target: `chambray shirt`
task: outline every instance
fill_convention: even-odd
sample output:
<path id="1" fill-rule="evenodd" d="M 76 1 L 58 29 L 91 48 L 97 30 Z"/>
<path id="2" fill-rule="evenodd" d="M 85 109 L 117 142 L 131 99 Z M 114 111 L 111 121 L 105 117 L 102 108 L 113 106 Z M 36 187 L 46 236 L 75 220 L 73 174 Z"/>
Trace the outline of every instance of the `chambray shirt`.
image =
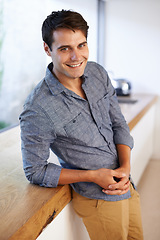
<path id="1" fill-rule="evenodd" d="M 24 105 L 24 109 L 20 117 L 21 135 L 22 143 L 21 147 L 22 151 L 24 170 L 27 178 L 31 183 L 38 184 L 45 187 L 56 187 L 58 183 L 59 178 L 62 167 L 64 168 L 84 170 L 92 169 L 92 170 L 101 168 L 116 169 L 119 165 L 116 148 L 115 144 L 121 144 L 128 145 L 131 149 L 133 146 L 133 140 L 130 135 L 128 126 L 121 112 L 114 89 L 108 76 L 106 71 L 99 65 L 93 62 L 88 62 L 82 77 L 83 81 L 82 87 L 86 95 L 87 101 L 62 85 L 51 72 L 53 66 L 52 63 L 48 66 L 45 77 L 36 87 L 28 97 Z M 119 196 L 113 196 L 103 193 L 101 187 L 94 183 L 84 182 L 70 184 L 76 192 L 86 197 L 96 199 L 103 199 L 109 201 L 116 201 L 128 198 L 130 197 L 130 192 Z M 48 162 L 50 148 L 57 156 L 61 165 L 59 166 L 53 163 Z"/>

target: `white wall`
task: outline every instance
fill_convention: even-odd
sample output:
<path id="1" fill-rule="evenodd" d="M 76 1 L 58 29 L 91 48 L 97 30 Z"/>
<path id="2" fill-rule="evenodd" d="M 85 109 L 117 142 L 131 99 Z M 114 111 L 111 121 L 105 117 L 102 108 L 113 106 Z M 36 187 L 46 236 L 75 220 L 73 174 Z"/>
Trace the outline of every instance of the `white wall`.
<path id="1" fill-rule="evenodd" d="M 133 88 L 133 92 L 143 92 L 154 93 L 160 96 L 160 75 L 159 73 L 160 55 L 160 0 L 109 0 L 106 5 L 106 53 L 105 66 L 108 70 L 113 71 L 116 77 L 123 77 L 128 79 L 132 82 Z M 160 150 L 159 145 L 160 137 L 160 100 L 157 109 L 157 113 L 155 127 L 156 125 L 155 133 L 154 152 L 153 157 L 160 158 Z"/>
<path id="2" fill-rule="evenodd" d="M 106 31 L 106 65 L 107 69 L 112 69 L 116 75 L 125 77 L 129 79 L 133 82 L 134 91 L 147 91 L 156 93 L 160 94 L 160 89 L 156 86 L 160 86 L 159 75 L 160 49 L 160 0 L 113 0 L 106 3 L 106 16 L 107 20 Z"/>
<path id="3" fill-rule="evenodd" d="M 41 34 L 41 23 L 45 17 L 44 7 L 43 0 L 27 0 L 23 1 L 17 0 L 3 0 L 3 34 L 2 57 L 3 71 L 2 86 L 0 90 L 0 121 L 4 121 L 10 123 L 17 123 L 19 114 L 22 109 L 22 105 L 26 97 L 31 90 L 40 80 L 44 74 L 45 70 L 45 65 L 46 61 L 44 52 L 42 47 Z"/>

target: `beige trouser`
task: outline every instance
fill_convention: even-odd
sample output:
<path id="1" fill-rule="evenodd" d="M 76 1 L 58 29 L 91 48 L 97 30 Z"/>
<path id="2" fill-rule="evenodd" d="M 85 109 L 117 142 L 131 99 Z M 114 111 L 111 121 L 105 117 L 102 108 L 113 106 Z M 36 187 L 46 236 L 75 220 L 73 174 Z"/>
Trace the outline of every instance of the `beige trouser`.
<path id="1" fill-rule="evenodd" d="M 72 192 L 73 196 L 73 200 L 72 201 L 75 212 L 82 218 L 91 239 L 92 240 L 134 240 L 143 240 L 143 233 L 142 229 L 141 216 L 139 195 L 132 185 L 130 185 L 131 198 L 119 201 L 113 202 L 101 200 L 98 200 L 86 198 L 78 194 L 74 191 Z"/>

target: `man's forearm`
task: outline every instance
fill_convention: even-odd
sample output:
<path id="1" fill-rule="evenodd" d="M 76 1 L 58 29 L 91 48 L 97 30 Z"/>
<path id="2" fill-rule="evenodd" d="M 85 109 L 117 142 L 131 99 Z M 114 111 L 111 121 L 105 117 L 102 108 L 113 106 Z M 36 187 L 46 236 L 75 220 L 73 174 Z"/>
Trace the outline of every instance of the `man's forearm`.
<path id="1" fill-rule="evenodd" d="M 120 178 L 124 177 L 124 174 L 120 172 L 117 172 L 114 170 L 103 168 L 95 170 L 80 170 L 64 169 L 64 167 L 61 171 L 61 172 L 58 185 L 62 185 L 74 183 L 79 182 L 93 182 L 97 184 L 102 187 L 102 188 L 107 189 L 109 185 L 117 183 L 116 182 L 114 178 Z"/>
<path id="2" fill-rule="evenodd" d="M 128 182 L 128 178 L 130 173 L 130 149 L 128 146 L 119 144 L 117 146 L 116 144 L 118 154 L 120 167 L 118 169 L 114 170 L 103 168 L 95 170 L 84 170 L 62 169 L 61 172 L 58 185 L 62 185 L 74 183 L 79 182 L 93 182 L 97 184 L 103 188 L 101 189 L 105 189 L 105 193 L 113 195 L 124 193 L 126 192 L 129 186 Z M 116 179 L 117 179 L 121 180 L 118 184 Z"/>
<path id="3" fill-rule="evenodd" d="M 130 147 L 126 146 L 127 145 L 118 144 L 116 145 L 118 156 L 119 164 L 120 168 L 124 168 L 126 172 L 125 172 L 128 176 L 130 172 L 130 157 L 131 151 Z"/>
<path id="4" fill-rule="evenodd" d="M 58 185 L 62 185 L 74 183 L 79 182 L 92 182 L 92 171 L 90 170 L 77 170 L 67 169 L 63 168 L 61 171 L 60 177 L 59 180 Z"/>

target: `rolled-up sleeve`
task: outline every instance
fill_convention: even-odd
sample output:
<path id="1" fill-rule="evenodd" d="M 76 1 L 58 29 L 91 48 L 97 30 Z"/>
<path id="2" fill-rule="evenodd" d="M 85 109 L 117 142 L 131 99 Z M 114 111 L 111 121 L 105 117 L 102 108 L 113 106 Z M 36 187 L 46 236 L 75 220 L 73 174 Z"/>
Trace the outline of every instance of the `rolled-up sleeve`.
<path id="1" fill-rule="evenodd" d="M 48 160 L 50 152 L 50 145 L 54 143 L 55 136 L 52 125 L 53 125 L 49 118 L 47 117 L 45 113 L 41 108 L 37 106 L 38 107 L 33 109 L 31 108 L 25 108 L 25 109 L 20 116 L 21 138 L 21 146 L 23 162 L 24 171 L 27 178 L 31 183 L 37 184 L 41 186 L 48 187 L 57 187 L 61 170 L 61 166 L 59 166 L 53 163 L 49 163 Z"/>
<path id="2" fill-rule="evenodd" d="M 113 87 L 114 86 L 110 86 L 111 95 L 110 96 L 110 110 L 109 112 L 112 124 L 113 135 L 114 139 L 114 143 L 117 144 L 121 144 L 129 146 L 132 149 L 134 145 L 134 142 L 132 136 L 131 136 L 129 128 L 124 117 L 121 112 L 121 111 L 117 98 L 115 91 Z"/>

